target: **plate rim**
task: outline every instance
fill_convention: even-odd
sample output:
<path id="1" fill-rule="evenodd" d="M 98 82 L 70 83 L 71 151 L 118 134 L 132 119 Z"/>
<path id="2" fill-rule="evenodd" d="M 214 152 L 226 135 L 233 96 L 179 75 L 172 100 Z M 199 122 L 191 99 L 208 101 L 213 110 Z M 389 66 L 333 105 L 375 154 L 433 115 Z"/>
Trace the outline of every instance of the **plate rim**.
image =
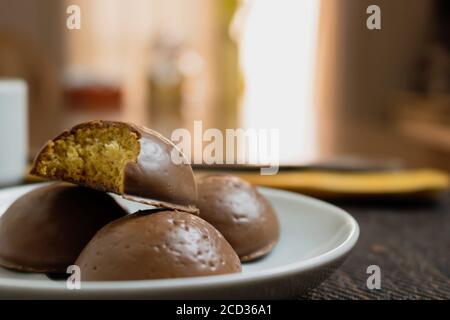
<path id="1" fill-rule="evenodd" d="M 346 211 L 334 205 L 312 197 L 289 191 L 265 187 L 257 187 L 265 195 L 272 194 L 278 197 L 291 199 L 293 197 L 312 206 L 325 208 L 344 219 L 350 227 L 349 235 L 337 246 L 325 252 L 311 258 L 264 270 L 256 270 L 244 276 L 242 273 L 206 276 L 180 278 L 143 280 L 109 281 L 82 283 L 80 290 L 68 290 L 64 281 L 57 281 L 43 284 L 43 280 L 35 279 L 16 279 L 0 278 L 0 290 L 16 290 L 20 289 L 35 290 L 45 290 L 51 292 L 109 292 L 113 291 L 118 293 L 131 290 L 137 291 L 144 290 L 167 290 L 184 288 L 197 289 L 206 286 L 231 286 L 238 283 L 245 283 L 247 284 L 256 283 L 265 279 L 282 278 L 288 277 L 292 275 L 309 271 L 313 269 L 328 265 L 346 256 L 352 249 L 358 241 L 360 233 L 360 229 L 356 220 Z M 0 194 L 8 191 L 31 188 L 47 184 L 46 182 L 0 189 Z"/>

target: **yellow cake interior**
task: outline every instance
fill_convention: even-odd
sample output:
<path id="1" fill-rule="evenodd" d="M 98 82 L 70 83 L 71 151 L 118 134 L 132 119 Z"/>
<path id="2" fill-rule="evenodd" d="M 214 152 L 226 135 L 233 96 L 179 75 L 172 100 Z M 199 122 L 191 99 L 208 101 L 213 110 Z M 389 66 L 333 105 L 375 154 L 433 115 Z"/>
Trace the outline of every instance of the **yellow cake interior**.
<path id="1" fill-rule="evenodd" d="M 123 191 L 124 167 L 128 162 L 137 160 L 140 148 L 137 134 L 124 124 L 117 124 L 115 125 L 90 125 L 79 128 L 74 132 L 50 142 L 38 158 L 33 169 L 34 173 L 44 177 L 53 178 L 78 182 L 88 185 L 98 186 L 100 185 L 107 190 L 119 193 Z"/>

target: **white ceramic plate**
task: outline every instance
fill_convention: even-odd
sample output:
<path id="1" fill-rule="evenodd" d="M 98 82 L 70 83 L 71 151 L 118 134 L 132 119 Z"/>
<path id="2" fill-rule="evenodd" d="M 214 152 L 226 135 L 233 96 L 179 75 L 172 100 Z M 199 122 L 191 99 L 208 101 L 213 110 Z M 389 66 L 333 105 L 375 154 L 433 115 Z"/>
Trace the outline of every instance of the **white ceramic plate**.
<path id="1" fill-rule="evenodd" d="M 316 286 L 330 275 L 343 261 L 358 239 L 359 229 L 357 222 L 347 213 L 336 207 L 318 200 L 286 191 L 264 188 L 259 190 L 270 200 L 278 214 L 281 225 L 281 237 L 279 242 L 269 255 L 255 262 L 243 264 L 243 270 L 241 274 L 171 279 L 135 281 L 102 282 L 82 283 L 81 290 L 68 290 L 64 280 L 51 280 L 46 275 L 21 273 L 0 268 L 0 298 L 80 298 L 84 299 L 133 298 L 189 299 L 198 298 L 282 298 L 295 297 Z M 30 185 L 0 190 L 0 216 L 16 198 L 39 185 Z M 146 207 L 145 206 L 118 198 L 132 212 Z"/>

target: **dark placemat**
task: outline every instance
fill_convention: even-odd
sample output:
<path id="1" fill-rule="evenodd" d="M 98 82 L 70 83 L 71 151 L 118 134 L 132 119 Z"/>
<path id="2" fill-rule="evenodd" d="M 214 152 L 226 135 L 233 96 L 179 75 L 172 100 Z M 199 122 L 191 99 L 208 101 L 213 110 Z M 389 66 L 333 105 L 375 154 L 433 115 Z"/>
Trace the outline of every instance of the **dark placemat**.
<path id="1" fill-rule="evenodd" d="M 344 264 L 330 278 L 301 298 L 306 299 L 450 299 L 450 194 L 447 194 L 434 203 L 340 203 L 336 204 L 352 214 L 358 222 L 361 230 L 360 238 L 356 246 Z M 369 265 L 378 265 L 381 270 L 381 289 L 368 290 L 366 283 L 368 276 L 366 270 Z"/>

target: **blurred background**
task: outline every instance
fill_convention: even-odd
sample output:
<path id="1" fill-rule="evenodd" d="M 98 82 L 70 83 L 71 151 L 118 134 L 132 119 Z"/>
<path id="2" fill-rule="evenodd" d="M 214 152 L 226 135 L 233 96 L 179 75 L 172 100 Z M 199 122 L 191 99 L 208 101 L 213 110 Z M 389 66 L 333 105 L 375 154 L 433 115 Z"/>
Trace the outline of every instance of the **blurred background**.
<path id="1" fill-rule="evenodd" d="M 280 128 L 280 163 L 298 165 L 338 159 L 367 158 L 402 162 L 408 166 L 423 166 L 450 170 L 450 2 L 445 0 L 301 0 L 189 0 L 63 0 L 0 0 L 0 77 L 23 78 L 28 83 L 29 158 L 33 157 L 45 141 L 80 121 L 94 119 L 118 119 L 146 125 L 168 136 L 174 128 L 184 127 L 191 130 L 194 120 L 203 120 L 203 128 Z M 66 29 L 67 7 L 73 3 L 81 7 L 81 30 Z M 366 9 L 371 3 L 381 7 L 381 30 L 368 30 Z"/>

